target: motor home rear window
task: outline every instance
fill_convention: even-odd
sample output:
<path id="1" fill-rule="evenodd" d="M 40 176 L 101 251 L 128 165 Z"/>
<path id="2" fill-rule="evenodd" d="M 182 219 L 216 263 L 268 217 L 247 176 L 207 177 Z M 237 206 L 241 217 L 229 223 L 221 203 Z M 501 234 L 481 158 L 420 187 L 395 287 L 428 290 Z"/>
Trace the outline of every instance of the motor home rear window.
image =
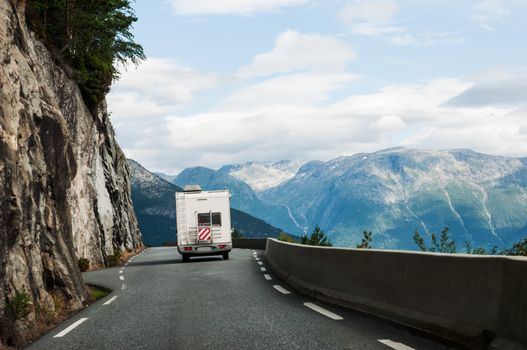
<path id="1" fill-rule="evenodd" d="M 210 220 L 212 216 L 212 225 L 215 226 L 221 226 L 221 213 L 199 213 L 198 216 L 198 224 L 201 225 L 211 225 Z"/>

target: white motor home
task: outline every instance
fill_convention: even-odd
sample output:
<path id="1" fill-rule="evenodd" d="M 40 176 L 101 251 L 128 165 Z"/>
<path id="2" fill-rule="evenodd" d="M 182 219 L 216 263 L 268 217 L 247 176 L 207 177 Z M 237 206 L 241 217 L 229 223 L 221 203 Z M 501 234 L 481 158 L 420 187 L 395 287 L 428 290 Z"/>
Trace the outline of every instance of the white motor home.
<path id="1" fill-rule="evenodd" d="M 203 191 L 199 186 L 194 185 L 184 187 L 184 192 L 176 192 L 177 245 L 184 262 L 188 261 L 191 256 L 208 255 L 222 255 L 224 259 L 229 259 L 229 253 L 232 248 L 230 208 L 230 194 L 228 190 Z"/>

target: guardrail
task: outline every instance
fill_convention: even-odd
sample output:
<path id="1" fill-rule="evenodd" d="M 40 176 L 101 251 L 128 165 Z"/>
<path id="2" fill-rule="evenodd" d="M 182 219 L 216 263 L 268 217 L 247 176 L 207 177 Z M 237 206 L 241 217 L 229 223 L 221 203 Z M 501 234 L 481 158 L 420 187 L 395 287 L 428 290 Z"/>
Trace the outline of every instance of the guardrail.
<path id="1" fill-rule="evenodd" d="M 282 242 L 275 239 L 268 239 L 264 257 L 269 267 L 284 281 L 300 291 L 311 296 L 386 318 L 454 341 L 474 349 L 485 349 L 490 345 L 490 349 L 527 349 L 527 259 L 519 257 L 485 256 L 458 254 L 442 254 L 418 252 L 316 247 Z"/>
<path id="2" fill-rule="evenodd" d="M 264 250 L 266 247 L 267 238 L 257 239 L 252 239 L 241 238 L 237 239 L 233 239 L 232 241 L 233 245 L 234 248 L 251 249 L 255 249 Z"/>

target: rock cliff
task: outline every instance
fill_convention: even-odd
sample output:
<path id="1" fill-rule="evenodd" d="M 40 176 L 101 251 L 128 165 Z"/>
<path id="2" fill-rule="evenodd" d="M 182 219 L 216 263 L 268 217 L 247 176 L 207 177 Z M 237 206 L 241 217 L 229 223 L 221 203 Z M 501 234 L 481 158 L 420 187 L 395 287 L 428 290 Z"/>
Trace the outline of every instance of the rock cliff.
<path id="1" fill-rule="evenodd" d="M 55 61 L 45 47 L 26 26 L 24 13 L 25 1 L 0 0 L 0 317 L 4 317 L 6 308 L 16 291 L 27 292 L 36 309 L 54 312 L 58 299 L 63 300 L 67 309 L 80 309 L 87 298 L 78 266 L 78 258 L 83 257 L 89 259 L 92 265 L 103 265 L 115 249 L 132 250 L 142 246 L 142 241 L 131 202 L 128 164 L 116 140 L 104 105 L 95 116 L 86 108 L 77 85 Z"/>

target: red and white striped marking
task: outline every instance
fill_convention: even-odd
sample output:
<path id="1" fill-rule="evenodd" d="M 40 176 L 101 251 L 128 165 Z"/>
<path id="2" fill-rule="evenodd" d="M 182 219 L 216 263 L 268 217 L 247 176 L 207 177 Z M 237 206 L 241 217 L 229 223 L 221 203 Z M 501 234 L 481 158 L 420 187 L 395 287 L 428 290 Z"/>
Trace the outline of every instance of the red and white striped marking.
<path id="1" fill-rule="evenodd" d="M 203 227 L 198 230 L 198 239 L 202 241 L 206 240 L 210 240 L 211 236 L 211 231 L 209 227 Z"/>

